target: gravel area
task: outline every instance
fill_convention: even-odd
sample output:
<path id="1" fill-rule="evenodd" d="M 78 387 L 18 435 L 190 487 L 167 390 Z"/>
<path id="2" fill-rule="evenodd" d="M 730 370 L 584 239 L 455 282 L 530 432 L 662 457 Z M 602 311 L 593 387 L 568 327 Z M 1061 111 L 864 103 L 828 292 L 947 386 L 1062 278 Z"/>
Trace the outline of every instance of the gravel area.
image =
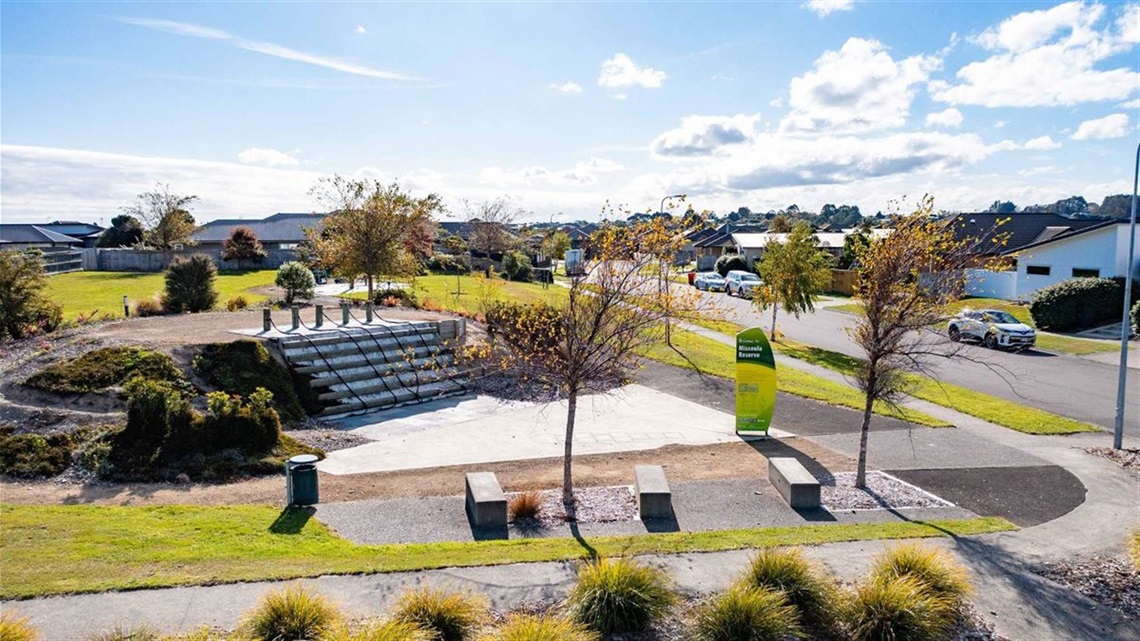
<path id="1" fill-rule="evenodd" d="M 570 521 L 581 523 L 608 523 L 624 521 L 635 521 L 638 517 L 636 500 L 631 486 L 583 488 L 575 490 L 575 504 L 572 515 L 568 515 L 562 499 L 561 490 L 547 490 L 541 492 L 543 500 L 539 515 L 536 519 L 530 519 L 533 523 L 516 523 L 517 526 L 530 525 L 537 527 L 554 527 Z M 507 493 L 508 502 L 520 493 Z"/>
<path id="2" fill-rule="evenodd" d="M 1121 557 L 1097 557 L 1069 562 L 1052 563 L 1035 570 L 1037 574 L 1073 589 L 1085 596 L 1103 605 L 1113 608 L 1132 620 L 1140 620 L 1140 573 L 1129 559 Z"/>
<path id="3" fill-rule="evenodd" d="M 821 503 L 827 510 L 845 510 L 909 508 L 953 507 L 953 504 L 923 490 L 883 472 L 871 471 L 866 474 L 866 489 L 859 489 L 855 487 L 856 474 L 851 472 L 839 473 L 832 475 L 820 475 L 821 491 Z"/>
<path id="4" fill-rule="evenodd" d="M 346 449 L 373 442 L 372 440 L 343 430 L 313 428 L 315 429 L 298 429 L 286 431 L 285 433 L 303 444 L 329 452 Z"/>
<path id="5" fill-rule="evenodd" d="M 1107 459 L 1129 470 L 1136 472 L 1140 472 L 1140 450 L 1134 449 L 1124 449 L 1118 450 L 1106 447 L 1093 447 L 1091 448 L 1085 448 L 1085 451 L 1096 456 Z"/>

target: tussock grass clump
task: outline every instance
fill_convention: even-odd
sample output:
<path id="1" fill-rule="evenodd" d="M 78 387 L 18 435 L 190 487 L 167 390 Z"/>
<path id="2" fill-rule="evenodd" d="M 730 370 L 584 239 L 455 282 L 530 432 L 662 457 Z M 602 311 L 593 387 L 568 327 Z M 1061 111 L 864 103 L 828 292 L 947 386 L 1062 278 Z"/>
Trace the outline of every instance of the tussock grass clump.
<path id="1" fill-rule="evenodd" d="M 878 557 L 872 569 L 872 580 L 888 580 L 900 577 L 912 577 L 926 586 L 933 595 L 946 598 L 956 606 L 960 606 L 972 589 L 966 570 L 948 553 L 939 549 L 911 544 L 905 544 L 891 548 Z"/>
<path id="2" fill-rule="evenodd" d="M 413 624 L 395 621 L 389 621 L 384 623 L 374 623 L 366 625 L 354 631 L 344 624 L 338 625 L 321 637 L 319 641 L 431 641 L 435 638 L 432 634 Z"/>
<path id="3" fill-rule="evenodd" d="M 5 641 L 36 641 L 39 637 L 38 631 L 32 626 L 27 618 L 19 617 L 14 611 L 10 610 L 0 614 L 0 640 Z"/>
<path id="4" fill-rule="evenodd" d="M 541 511 L 543 500 L 542 494 L 537 491 L 526 491 L 513 496 L 510 500 L 508 506 L 510 516 L 512 521 L 537 518 Z"/>
<path id="5" fill-rule="evenodd" d="M 790 605 L 784 593 L 768 588 L 756 588 L 738 584 L 720 595 L 698 610 L 695 617 L 694 634 L 697 641 L 781 641 L 790 637 L 801 637 L 802 633 L 799 624 L 799 614 L 794 606 Z"/>
<path id="6" fill-rule="evenodd" d="M 912 576 L 899 576 L 893 578 L 870 580 L 858 586 L 849 605 L 847 617 L 849 637 L 854 641 L 937 641 L 947 637 L 957 618 L 955 603 L 952 599 L 935 593 L 922 581 Z"/>
<path id="7" fill-rule="evenodd" d="M 802 623 L 809 629 L 821 631 L 834 629 L 840 604 L 840 595 L 835 583 L 828 577 L 798 549 L 783 549 L 769 548 L 760 551 L 752 560 L 740 582 L 745 586 L 755 588 L 766 588 L 781 592 L 787 600 L 798 612 Z"/>
<path id="8" fill-rule="evenodd" d="M 575 622 L 562 617 L 529 615 L 512 615 L 496 630 L 480 637 L 480 641 L 600 641 L 600 635 Z"/>
<path id="9" fill-rule="evenodd" d="M 583 565 L 578 574 L 578 581 L 568 597 L 567 604 L 578 621 L 603 634 L 642 631 L 654 621 L 666 615 L 677 599 L 666 576 L 658 570 L 629 559 L 602 559 Z"/>
<path id="10" fill-rule="evenodd" d="M 487 616 L 487 603 L 480 597 L 460 592 L 428 588 L 406 591 L 397 601 L 393 617 L 395 621 L 416 625 L 427 631 L 440 641 L 466 641 L 472 638 Z"/>
<path id="11" fill-rule="evenodd" d="M 248 635 L 259 641 L 276 641 L 280 639 L 310 639 L 317 638 L 334 629 L 341 619 L 341 615 L 337 608 L 321 595 L 311 593 L 299 585 L 291 585 L 282 590 L 270 592 L 262 598 L 258 605 L 248 616 L 243 627 Z"/>
<path id="12" fill-rule="evenodd" d="M 117 625 L 109 631 L 98 634 L 90 638 L 89 641 L 160 641 L 164 638 L 157 628 L 147 624 L 142 624 L 134 627 Z"/>
<path id="13" fill-rule="evenodd" d="M 59 394 L 81 394 L 101 391 L 110 387 L 121 385 L 135 377 L 156 381 L 170 382 L 183 387 L 187 386 L 182 374 L 168 354 L 135 347 L 108 347 L 93 350 L 75 358 L 50 365 L 28 378 L 23 384 L 29 387 Z"/>

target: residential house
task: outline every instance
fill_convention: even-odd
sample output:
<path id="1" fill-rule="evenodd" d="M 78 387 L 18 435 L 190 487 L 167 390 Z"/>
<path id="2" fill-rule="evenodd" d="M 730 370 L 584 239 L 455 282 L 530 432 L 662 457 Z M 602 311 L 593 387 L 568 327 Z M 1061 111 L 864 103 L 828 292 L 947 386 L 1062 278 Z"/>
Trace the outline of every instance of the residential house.
<path id="1" fill-rule="evenodd" d="M 95 224 L 76 221 L 53 221 L 39 227 L 83 241 L 81 246 L 89 248 L 95 247 L 98 239 L 104 230 L 102 226 Z"/>
<path id="2" fill-rule="evenodd" d="M 1106 221 L 1091 219 L 1071 219 L 1054 213 L 1020 213 L 1008 214 L 986 213 L 965 213 L 956 215 L 946 220 L 953 230 L 956 240 L 978 243 L 974 250 L 980 264 L 991 258 L 1010 254 L 1030 245 L 1104 223 Z"/>
<path id="3" fill-rule="evenodd" d="M 772 242 L 785 242 L 789 234 L 781 233 L 763 232 L 765 233 L 733 233 L 731 237 L 735 247 L 735 252 L 744 256 L 752 264 L 763 257 L 765 247 Z M 858 232 L 855 227 L 837 232 L 818 232 L 814 234 L 820 248 L 826 251 L 837 259 L 841 254 L 847 237 Z M 891 229 L 875 228 L 871 230 L 872 237 L 878 237 L 891 233 Z"/>
<path id="4" fill-rule="evenodd" d="M 0 249 L 14 249 L 19 250 L 36 249 L 45 250 L 75 249 L 84 247 L 84 241 L 52 229 L 50 225 L 18 224 L 0 224 Z"/>
<path id="5" fill-rule="evenodd" d="M 278 213 L 261 220 L 239 219 L 221 219 L 208 222 L 197 229 L 192 237 L 196 244 L 196 249 L 203 251 L 221 250 L 225 240 L 229 238 L 234 228 L 240 226 L 248 227 L 253 231 L 266 250 L 294 250 L 305 238 L 304 229 L 318 225 L 326 214 L 314 213 Z"/>
<path id="6" fill-rule="evenodd" d="M 698 271 L 707 271 L 713 269 L 720 256 L 738 252 L 737 246 L 732 237 L 734 233 L 760 233 L 762 228 L 755 226 L 739 225 L 731 222 L 727 222 L 714 229 L 715 233 L 705 235 L 701 240 L 693 241 L 693 245 Z"/>

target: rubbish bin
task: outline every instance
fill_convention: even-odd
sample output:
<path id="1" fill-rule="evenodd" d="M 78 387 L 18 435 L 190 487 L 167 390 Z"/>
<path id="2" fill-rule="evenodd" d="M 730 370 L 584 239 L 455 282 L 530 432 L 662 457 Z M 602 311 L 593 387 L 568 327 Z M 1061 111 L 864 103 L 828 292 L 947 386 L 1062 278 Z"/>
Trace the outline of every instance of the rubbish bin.
<path id="1" fill-rule="evenodd" d="M 696 273 L 695 271 L 688 271 L 687 274 L 688 283 L 691 287 L 694 283 Z"/>
<path id="2" fill-rule="evenodd" d="M 286 487 L 286 505 L 311 505 L 319 502 L 319 494 L 317 482 L 317 476 L 315 464 L 319 458 L 314 455 L 305 454 L 292 457 L 285 463 Z M 298 476 L 299 471 L 306 479 L 300 480 Z"/>

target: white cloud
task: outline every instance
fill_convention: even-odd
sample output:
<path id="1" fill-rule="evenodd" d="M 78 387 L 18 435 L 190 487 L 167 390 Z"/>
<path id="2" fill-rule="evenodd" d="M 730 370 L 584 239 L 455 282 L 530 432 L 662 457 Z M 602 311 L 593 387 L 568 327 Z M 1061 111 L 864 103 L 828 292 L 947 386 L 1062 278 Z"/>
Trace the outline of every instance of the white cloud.
<path id="1" fill-rule="evenodd" d="M 410 81 L 418 79 L 401 73 L 373 68 L 337 58 L 307 53 L 269 42 L 250 40 L 222 30 L 191 23 L 164 20 L 140 18 L 119 18 L 121 22 L 177 35 L 221 41 L 242 49 L 280 58 L 317 66 L 350 74 L 388 80 Z"/>
<path id="2" fill-rule="evenodd" d="M 1122 17 L 1116 24 L 1098 28 L 1107 11 L 1105 5 L 1070 2 L 1048 9 L 1017 14 L 972 39 L 974 43 L 995 52 L 991 57 L 965 65 L 955 73 L 955 82 L 932 81 L 929 88 L 934 100 L 959 105 L 983 105 L 989 107 L 1019 107 L 1072 105 L 1087 102 L 1127 99 L 1136 89 L 1139 76 L 1135 71 L 1126 67 L 1105 70 L 1097 69 L 1097 64 L 1111 57 L 1132 50 L 1137 44 L 1135 19 Z M 1125 16 L 1133 15 L 1136 9 L 1134 5 L 1125 8 Z"/>
<path id="3" fill-rule="evenodd" d="M 623 171 L 625 167 L 615 161 L 603 158 L 592 157 L 588 160 L 576 163 L 572 168 L 563 170 L 551 170 L 542 166 L 533 166 L 515 170 L 510 170 L 495 166 L 483 168 L 478 176 L 485 182 L 503 185 L 528 185 L 541 184 L 567 186 L 592 185 L 598 183 L 600 175 Z"/>
<path id="4" fill-rule="evenodd" d="M 253 165 L 257 165 L 269 167 L 288 167 L 300 165 L 298 159 L 286 153 L 274 149 L 258 148 L 250 148 L 238 153 L 238 159 L 242 164 Z"/>
<path id="5" fill-rule="evenodd" d="M 1140 109 L 1140 98 L 1137 98 L 1117 105 L 1117 108 L 1122 109 Z"/>
<path id="6" fill-rule="evenodd" d="M 915 86 L 926 81 L 930 72 L 939 66 L 939 60 L 924 56 L 917 56 L 895 61 L 879 41 L 851 37 L 839 51 L 827 51 L 814 63 L 815 69 L 790 81 L 790 105 L 793 110 L 781 123 L 781 130 L 786 132 L 845 131 L 869 130 L 902 126 L 906 121 L 915 92 Z"/>
<path id="7" fill-rule="evenodd" d="M 728 146 L 751 142 L 756 136 L 756 124 L 760 118 L 760 114 L 750 115 L 739 115 L 727 117 L 691 115 L 682 119 L 681 127 L 667 131 L 655 138 L 650 147 L 653 154 L 658 157 L 688 157 L 709 156 L 722 150 Z"/>
<path id="8" fill-rule="evenodd" d="M 925 124 L 929 126 L 937 126 L 955 128 L 960 127 L 963 121 L 963 117 L 960 111 L 955 108 L 949 108 L 943 111 L 928 114 L 925 119 Z"/>
<path id="9" fill-rule="evenodd" d="M 784 105 L 782 97 L 778 97 L 769 101 L 769 106 L 777 109 L 781 109 Z"/>
<path id="10" fill-rule="evenodd" d="M 572 81 L 568 81 L 561 84 L 555 83 L 551 83 L 548 87 L 553 90 L 561 92 L 561 93 L 574 94 L 582 93 L 583 89 L 581 85 Z"/>
<path id="11" fill-rule="evenodd" d="M 1005 121 L 996 121 L 993 126 L 998 129 L 1004 128 L 1007 124 L 1007 122 Z"/>
<path id="12" fill-rule="evenodd" d="M 617 88 L 635 86 L 646 88 L 659 88 L 667 77 L 666 72 L 646 67 L 639 67 L 630 57 L 623 53 L 617 53 L 610 59 L 602 63 L 600 75 L 597 82 L 599 86 L 610 88 Z"/>
<path id="13" fill-rule="evenodd" d="M 1074 140 L 1113 139 L 1125 136 L 1129 129 L 1129 117 L 1125 114 L 1113 114 L 1103 118 L 1084 121 L 1078 126 L 1077 131 L 1070 137 Z"/>
<path id="14" fill-rule="evenodd" d="M 809 0 L 800 6 L 815 13 L 820 17 L 825 17 L 833 12 L 840 11 L 848 11 L 852 9 L 854 4 L 854 0 Z"/>
<path id="15" fill-rule="evenodd" d="M 1050 150 L 1062 147 L 1061 143 L 1054 141 L 1049 135 L 1045 135 L 1028 140 L 1024 145 L 1024 148 L 1028 150 Z"/>
<path id="16" fill-rule="evenodd" d="M 613 95 L 614 100 L 623 100 L 623 101 L 628 99 L 628 95 L 624 93 L 618 93 Z"/>
<path id="17" fill-rule="evenodd" d="M 362 25 L 358 25 L 354 30 L 356 34 L 362 35 L 366 35 L 369 33 L 367 29 Z"/>

